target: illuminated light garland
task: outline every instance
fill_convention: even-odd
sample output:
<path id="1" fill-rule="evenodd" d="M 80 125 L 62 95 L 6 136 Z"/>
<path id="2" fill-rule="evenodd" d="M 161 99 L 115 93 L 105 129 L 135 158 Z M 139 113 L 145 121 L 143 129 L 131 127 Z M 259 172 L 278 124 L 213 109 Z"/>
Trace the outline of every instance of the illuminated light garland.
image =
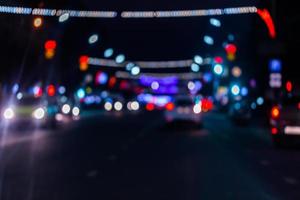
<path id="1" fill-rule="evenodd" d="M 7 6 L 0 6 L 0 13 L 15 14 L 29 15 L 42 16 L 60 16 L 63 14 L 68 13 L 70 17 L 92 18 L 113 18 L 117 17 L 117 12 L 113 11 L 95 11 L 75 10 L 65 10 L 57 9 L 37 8 L 19 7 Z"/>
<path id="2" fill-rule="evenodd" d="M 99 66 L 112 67 L 124 67 L 129 63 L 133 63 L 141 68 L 152 68 L 150 69 L 159 68 L 181 68 L 190 67 L 192 63 L 193 65 L 193 60 L 191 59 L 186 60 L 168 61 L 131 61 L 125 62 L 121 64 L 115 62 L 117 61 L 110 59 L 95 58 L 89 57 L 88 62 L 89 65 Z M 205 58 L 202 64 L 200 65 L 206 65 L 211 63 L 211 58 Z"/>
<path id="3" fill-rule="evenodd" d="M 156 18 L 183 17 L 187 17 L 208 16 L 228 15 L 237 14 L 243 14 L 256 13 L 257 11 L 257 7 L 251 6 L 247 7 L 242 7 L 226 8 L 222 9 L 220 8 L 216 9 L 212 9 L 192 10 L 183 10 L 163 11 L 125 11 L 121 13 L 121 17 L 124 18 Z"/>
<path id="4" fill-rule="evenodd" d="M 178 78 L 180 80 L 187 80 L 198 79 L 202 78 L 202 73 L 165 73 L 140 73 L 139 75 L 133 76 L 127 72 L 121 71 L 117 71 L 115 75 L 117 78 L 126 79 L 139 79 L 142 77 L 154 77 L 159 78 L 174 77 Z"/>

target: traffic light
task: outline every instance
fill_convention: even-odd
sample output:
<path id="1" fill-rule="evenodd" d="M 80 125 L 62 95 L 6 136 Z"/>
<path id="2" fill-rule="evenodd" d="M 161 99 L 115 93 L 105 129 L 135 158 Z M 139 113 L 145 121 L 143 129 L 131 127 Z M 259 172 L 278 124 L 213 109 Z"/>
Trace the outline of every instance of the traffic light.
<path id="1" fill-rule="evenodd" d="M 57 46 L 57 44 L 55 40 L 50 40 L 46 41 L 44 46 L 45 50 L 45 58 L 48 59 L 52 59 L 54 57 L 56 48 Z"/>
<path id="2" fill-rule="evenodd" d="M 79 67 L 81 71 L 87 71 L 88 69 L 88 63 L 89 57 L 85 55 L 84 55 L 80 57 L 79 60 Z"/>
<path id="3" fill-rule="evenodd" d="M 56 90 L 55 86 L 51 84 L 51 86 L 50 84 L 47 88 L 47 92 L 48 96 L 53 97 L 55 95 L 56 91 Z"/>

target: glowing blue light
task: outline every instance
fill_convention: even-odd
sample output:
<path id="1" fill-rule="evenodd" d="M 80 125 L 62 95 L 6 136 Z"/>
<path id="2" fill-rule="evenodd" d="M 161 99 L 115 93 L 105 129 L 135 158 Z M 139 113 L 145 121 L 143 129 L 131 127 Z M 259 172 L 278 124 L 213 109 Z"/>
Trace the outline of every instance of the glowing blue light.
<path id="1" fill-rule="evenodd" d="M 14 84 L 12 90 L 13 94 L 16 94 L 17 93 L 19 89 L 19 85 L 18 84 Z"/>
<path id="2" fill-rule="evenodd" d="M 66 13 L 62 14 L 59 18 L 59 22 L 61 23 L 67 21 L 69 18 L 69 13 Z"/>
<path id="3" fill-rule="evenodd" d="M 97 34 L 94 34 L 90 36 L 88 42 L 90 43 L 88 44 L 93 44 L 97 42 L 99 38 Z"/>
<path id="4" fill-rule="evenodd" d="M 213 77 L 211 73 L 205 73 L 203 76 L 203 80 L 206 82 L 211 82 Z"/>
<path id="5" fill-rule="evenodd" d="M 203 64 L 203 58 L 201 56 L 197 55 L 194 57 L 194 61 L 195 63 L 200 65 Z"/>
<path id="6" fill-rule="evenodd" d="M 262 97 L 258 97 L 257 100 L 257 104 L 259 105 L 263 105 L 264 103 L 264 99 Z"/>
<path id="7" fill-rule="evenodd" d="M 108 75 L 104 72 L 98 72 L 96 75 L 96 83 L 101 84 L 106 84 L 108 80 Z"/>
<path id="8" fill-rule="evenodd" d="M 83 90 L 82 88 L 78 90 L 77 93 L 77 97 L 80 98 L 84 98 L 85 97 L 85 93 L 84 88 Z"/>
<path id="9" fill-rule="evenodd" d="M 134 75 L 138 75 L 140 72 L 140 67 L 136 66 L 134 66 L 131 70 L 131 74 Z"/>
<path id="10" fill-rule="evenodd" d="M 126 65 L 126 70 L 129 71 L 136 65 L 133 63 L 129 63 L 127 64 Z"/>
<path id="11" fill-rule="evenodd" d="M 118 62 L 119 64 L 125 61 L 125 56 L 123 54 L 119 54 L 116 58 L 115 60 L 117 64 Z"/>
<path id="12" fill-rule="evenodd" d="M 241 108 L 241 104 L 240 103 L 236 103 L 234 106 L 234 107 L 236 110 L 240 110 Z"/>
<path id="13" fill-rule="evenodd" d="M 64 94 L 66 92 L 66 88 L 64 86 L 60 86 L 58 89 L 59 94 Z"/>
<path id="14" fill-rule="evenodd" d="M 220 75 L 222 74 L 224 70 L 222 65 L 218 64 L 216 64 L 213 69 L 215 74 Z"/>
<path id="15" fill-rule="evenodd" d="M 251 105 L 251 109 L 255 110 L 256 108 L 257 107 L 255 102 L 254 101 Z"/>
<path id="16" fill-rule="evenodd" d="M 220 20 L 219 20 L 215 18 L 211 18 L 210 20 L 210 24 L 216 27 L 221 27 L 221 23 Z"/>
<path id="17" fill-rule="evenodd" d="M 230 41 L 234 41 L 235 39 L 234 35 L 233 34 L 229 34 L 228 37 L 229 42 Z"/>
<path id="18" fill-rule="evenodd" d="M 236 96 L 240 94 L 240 87 L 237 85 L 233 85 L 231 88 L 231 93 Z"/>
<path id="19" fill-rule="evenodd" d="M 113 55 L 114 51 L 112 48 L 108 48 L 110 49 L 106 49 L 104 52 L 104 57 L 107 58 L 111 57 Z"/>
<path id="20" fill-rule="evenodd" d="M 205 35 L 204 38 L 204 42 L 209 45 L 213 45 L 214 44 L 214 40 L 211 36 Z"/>
<path id="21" fill-rule="evenodd" d="M 243 96 L 247 96 L 248 94 L 248 88 L 244 87 L 241 89 L 241 95 Z"/>
<path id="22" fill-rule="evenodd" d="M 191 66 L 191 70 L 194 72 L 199 72 L 200 68 L 201 67 L 197 64 L 193 63 Z"/>

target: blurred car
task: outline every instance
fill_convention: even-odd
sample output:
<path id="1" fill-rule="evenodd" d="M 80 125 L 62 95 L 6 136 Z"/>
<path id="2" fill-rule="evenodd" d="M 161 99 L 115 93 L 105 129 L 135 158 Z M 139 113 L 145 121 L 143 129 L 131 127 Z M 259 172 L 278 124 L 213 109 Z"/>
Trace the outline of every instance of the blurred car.
<path id="1" fill-rule="evenodd" d="M 250 123 L 248 122 L 250 121 L 252 116 L 252 112 L 251 107 L 249 102 L 245 100 L 240 100 L 242 101 L 238 101 L 231 104 L 229 108 L 229 115 L 230 119 L 235 123 L 240 124 Z"/>
<path id="2" fill-rule="evenodd" d="M 19 99 L 13 99 L 10 104 L 3 107 L 2 110 L 2 125 L 5 125 L 7 127 L 16 127 L 22 125 L 27 127 L 31 126 L 40 127 L 48 127 L 52 128 L 56 127 L 56 123 L 55 116 L 58 110 L 56 106 L 52 104 L 48 104 L 47 100 L 41 97 L 36 97 L 29 95 L 25 95 Z"/>
<path id="3" fill-rule="evenodd" d="M 173 101 L 175 102 L 170 102 L 166 104 L 165 109 L 164 115 L 167 122 L 180 121 L 187 121 L 192 122 L 197 124 L 201 124 L 202 120 L 202 107 L 201 102 L 195 104 L 192 98 L 186 97 L 180 97 L 182 98 L 177 98 Z"/>
<path id="4" fill-rule="evenodd" d="M 281 99 L 279 103 L 273 106 L 271 110 L 270 117 L 271 132 L 273 139 L 274 142 L 276 146 L 282 147 L 298 139 L 300 139 L 300 96 L 291 96 L 289 97 L 285 97 Z"/>

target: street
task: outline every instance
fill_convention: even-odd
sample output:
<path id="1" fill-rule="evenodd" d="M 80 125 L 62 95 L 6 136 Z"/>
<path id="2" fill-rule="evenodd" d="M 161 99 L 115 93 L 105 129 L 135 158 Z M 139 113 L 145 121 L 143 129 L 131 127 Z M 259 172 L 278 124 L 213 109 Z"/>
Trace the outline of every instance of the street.
<path id="1" fill-rule="evenodd" d="M 34 199 L 38 200 L 89 199 L 158 200 L 181 199 L 239 199 L 248 200 L 300 199 L 299 191 L 300 187 L 300 151 L 296 148 L 283 150 L 274 148 L 267 129 L 255 125 L 240 127 L 233 125 L 224 114 L 216 113 L 209 113 L 204 116 L 204 122 L 202 128 L 187 124 L 165 125 L 163 118 L 159 113 L 154 112 L 145 114 L 112 116 L 105 113 L 83 114 L 82 119 L 74 122 L 70 125 L 62 127 L 57 131 L 39 130 L 34 131 L 30 130 L 25 131 L 9 130 L 1 132 L 0 163 L 0 200 L 21 200 Z"/>

